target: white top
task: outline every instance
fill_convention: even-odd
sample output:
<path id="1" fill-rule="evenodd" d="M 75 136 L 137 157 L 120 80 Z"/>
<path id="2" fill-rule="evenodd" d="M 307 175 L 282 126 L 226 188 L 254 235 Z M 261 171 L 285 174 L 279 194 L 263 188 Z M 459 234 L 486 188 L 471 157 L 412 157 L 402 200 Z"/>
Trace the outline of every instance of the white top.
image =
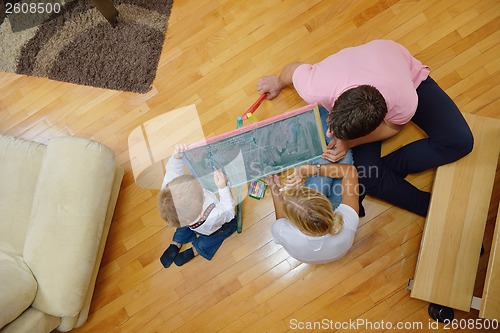
<path id="1" fill-rule="evenodd" d="M 274 241 L 282 246 L 289 255 L 298 260 L 305 263 L 312 263 L 316 264 L 325 263 L 337 260 L 346 254 L 352 245 L 359 221 L 358 215 L 352 207 L 341 203 L 335 211 L 343 215 L 344 222 L 341 231 L 335 235 L 329 234 L 321 236 L 308 236 L 304 234 L 286 218 L 280 218 L 273 223 L 271 230 Z"/>
<path id="2" fill-rule="evenodd" d="M 219 190 L 220 202 L 215 194 L 203 188 L 204 195 L 203 212 L 210 204 L 215 203 L 215 207 L 211 212 L 205 222 L 193 231 L 205 235 L 209 235 L 215 232 L 224 224 L 231 221 L 235 216 L 235 212 L 234 208 L 235 204 L 229 188 L 227 186 Z M 168 161 L 166 167 L 166 173 L 162 183 L 162 190 L 171 180 L 184 174 L 184 164 L 182 160 L 171 156 Z M 190 223 L 190 225 L 196 223 L 202 215 L 200 214 L 198 218 Z"/>

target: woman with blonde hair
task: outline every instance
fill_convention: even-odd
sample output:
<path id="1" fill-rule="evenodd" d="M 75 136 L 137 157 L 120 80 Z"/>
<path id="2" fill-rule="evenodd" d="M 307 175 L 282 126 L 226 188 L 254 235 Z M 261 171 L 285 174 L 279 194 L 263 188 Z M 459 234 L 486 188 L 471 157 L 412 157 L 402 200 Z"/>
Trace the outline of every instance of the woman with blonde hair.
<path id="1" fill-rule="evenodd" d="M 359 208 L 359 188 L 356 168 L 352 165 L 346 164 L 319 164 L 315 165 L 303 165 L 295 169 L 292 175 L 288 176 L 285 186 L 281 187 L 279 177 L 275 175 L 267 177 L 266 180 L 270 186 L 275 209 L 276 219 L 271 228 L 274 241 L 279 244 L 294 258 L 305 263 L 325 263 L 337 260 L 346 254 L 352 245 L 359 220 L 358 212 Z M 300 185 L 303 179 L 310 176 L 319 176 L 341 179 L 341 194 L 342 199 L 340 205 L 334 209 L 331 199 L 315 189 Z M 329 191 L 336 191 L 332 187 Z"/>

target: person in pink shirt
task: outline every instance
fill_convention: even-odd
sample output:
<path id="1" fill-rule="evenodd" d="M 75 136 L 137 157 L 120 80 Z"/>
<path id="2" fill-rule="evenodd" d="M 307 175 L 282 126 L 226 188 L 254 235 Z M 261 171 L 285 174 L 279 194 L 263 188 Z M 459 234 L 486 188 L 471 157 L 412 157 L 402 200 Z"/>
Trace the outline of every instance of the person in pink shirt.
<path id="1" fill-rule="evenodd" d="M 267 99 L 276 98 L 284 87 L 293 85 L 299 95 L 308 103 L 316 103 L 329 111 L 327 119 L 328 128 L 327 135 L 333 138 L 323 155 L 324 159 L 335 162 L 343 158 L 350 148 L 353 153 L 354 163 L 358 170 L 359 180 L 365 192 L 422 216 L 426 216 L 431 194 L 420 190 L 404 179 L 409 173 L 416 173 L 455 161 L 468 154 L 473 148 L 473 136 L 465 120 L 456 105 L 429 75 L 429 68 L 412 56 L 408 50 L 398 43 L 388 40 L 375 40 L 362 45 L 344 49 L 315 64 L 295 62 L 286 66 L 279 76 L 267 76 L 260 79 L 257 86 L 260 93 L 268 93 Z M 399 133 L 408 121 L 415 122 L 429 137 L 411 143 L 381 158 L 381 142 Z M 364 209 L 360 205 L 360 216 L 364 216 Z M 361 194 L 360 203 L 365 196 Z"/>

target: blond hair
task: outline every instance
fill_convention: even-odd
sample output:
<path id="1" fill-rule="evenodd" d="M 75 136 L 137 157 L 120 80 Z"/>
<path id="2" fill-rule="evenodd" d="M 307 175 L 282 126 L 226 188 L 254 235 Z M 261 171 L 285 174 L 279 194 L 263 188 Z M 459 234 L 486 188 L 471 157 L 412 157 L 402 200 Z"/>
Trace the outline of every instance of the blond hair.
<path id="1" fill-rule="evenodd" d="M 162 218 L 170 225 L 176 227 L 187 226 L 198 218 L 203 207 L 204 195 L 200 182 L 193 175 L 182 175 L 175 178 L 164 187 L 160 191 L 158 195 L 158 207 Z"/>
<path id="2" fill-rule="evenodd" d="M 334 212 L 330 201 L 321 193 L 313 189 L 306 187 L 285 189 L 283 195 L 285 198 L 283 205 L 284 213 L 293 224 L 302 231 L 310 235 L 319 236 L 329 233 L 334 235 L 341 231 L 343 224 L 343 218 L 341 214 Z"/>

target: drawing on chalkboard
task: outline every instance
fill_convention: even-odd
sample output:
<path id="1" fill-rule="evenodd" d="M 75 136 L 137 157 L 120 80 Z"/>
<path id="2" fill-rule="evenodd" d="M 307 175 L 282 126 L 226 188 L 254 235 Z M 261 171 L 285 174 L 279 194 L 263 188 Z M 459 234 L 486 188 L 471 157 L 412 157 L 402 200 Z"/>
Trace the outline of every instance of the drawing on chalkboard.
<path id="1" fill-rule="evenodd" d="M 274 117 L 218 136 L 199 143 L 188 146 L 183 158 L 186 165 L 192 174 L 197 177 L 205 188 L 216 193 L 217 188 L 213 180 L 213 172 L 217 169 L 222 170 L 227 175 L 231 187 L 240 186 L 247 183 L 307 162 L 318 158 L 326 148 L 323 130 L 318 109 L 316 105 L 309 106 Z"/>

